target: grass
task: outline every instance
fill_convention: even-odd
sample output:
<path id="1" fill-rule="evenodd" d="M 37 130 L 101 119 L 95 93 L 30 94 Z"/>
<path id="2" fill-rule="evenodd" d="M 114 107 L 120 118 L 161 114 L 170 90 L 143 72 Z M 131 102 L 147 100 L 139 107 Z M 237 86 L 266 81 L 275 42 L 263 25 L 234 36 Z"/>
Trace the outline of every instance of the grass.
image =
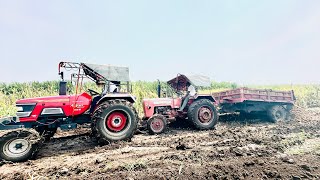
<path id="1" fill-rule="evenodd" d="M 282 146 L 286 148 L 298 145 L 302 145 L 309 137 L 310 139 L 310 135 L 305 133 L 303 130 L 302 132 L 293 134 L 289 137 L 288 136 L 285 140 L 284 139 L 281 143 Z"/>
<path id="2" fill-rule="evenodd" d="M 286 153 L 292 155 L 300 155 L 312 153 L 319 155 L 320 155 L 320 138 L 309 138 L 311 139 L 306 139 L 302 144 L 293 146 L 287 148 Z"/>
<path id="3" fill-rule="evenodd" d="M 58 95 L 58 81 L 48 81 L 46 82 L 40 82 L 18 83 L 0 83 L 0 116 L 15 115 L 16 110 L 15 105 L 16 100 L 24 98 Z M 277 85 L 255 86 L 252 85 L 248 87 L 254 88 L 258 88 L 280 90 L 289 90 L 293 89 L 297 98 L 296 104 L 301 107 L 320 107 L 320 85 Z M 157 82 L 136 81 L 132 83 L 133 91 L 132 93 L 137 99 L 135 106 L 141 116 L 142 113 L 142 98 L 153 98 L 157 97 Z M 212 82 L 211 87 L 207 88 L 200 88 L 199 91 L 201 93 L 211 93 L 223 90 L 237 88 L 238 86 L 237 84 L 228 82 Z M 82 91 L 90 88 L 99 92 L 102 90 L 93 83 L 85 83 Z M 174 94 L 170 88 L 166 87 L 164 82 L 162 82 L 162 90 L 167 93 L 168 97 Z M 67 83 L 71 93 L 75 92 L 74 88 L 71 83 Z"/>
<path id="4" fill-rule="evenodd" d="M 148 165 L 146 161 L 140 160 L 132 163 L 128 163 L 121 166 L 121 168 L 127 171 L 137 171 L 145 169 L 147 169 Z"/>

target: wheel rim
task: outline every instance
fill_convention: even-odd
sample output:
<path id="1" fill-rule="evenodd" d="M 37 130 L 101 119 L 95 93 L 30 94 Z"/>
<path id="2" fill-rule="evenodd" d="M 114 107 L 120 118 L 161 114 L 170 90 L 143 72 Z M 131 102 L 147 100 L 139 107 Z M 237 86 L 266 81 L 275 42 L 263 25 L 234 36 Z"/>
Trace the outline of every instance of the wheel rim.
<path id="1" fill-rule="evenodd" d="M 9 141 L 5 143 L 4 148 L 4 154 L 9 157 L 20 157 L 26 155 L 30 150 L 32 146 L 30 142 L 27 140 L 22 138 L 18 138 Z"/>
<path id="2" fill-rule="evenodd" d="M 164 128 L 164 123 L 162 119 L 158 118 L 153 118 L 155 119 L 152 119 L 150 126 L 150 127 L 152 131 L 157 133 L 162 131 Z"/>
<path id="3" fill-rule="evenodd" d="M 114 132 L 118 132 L 123 130 L 125 127 L 127 123 L 127 118 L 125 114 L 121 112 L 116 111 L 118 112 L 113 112 L 107 117 L 106 121 L 106 125 L 108 129 Z"/>
<path id="4" fill-rule="evenodd" d="M 283 117 L 283 113 L 281 111 L 277 111 L 275 114 L 276 119 L 282 119 Z"/>
<path id="5" fill-rule="evenodd" d="M 198 113 L 198 117 L 201 123 L 207 124 L 211 122 L 213 120 L 213 116 L 214 116 L 213 112 L 211 108 L 207 106 L 203 106 L 199 109 Z"/>

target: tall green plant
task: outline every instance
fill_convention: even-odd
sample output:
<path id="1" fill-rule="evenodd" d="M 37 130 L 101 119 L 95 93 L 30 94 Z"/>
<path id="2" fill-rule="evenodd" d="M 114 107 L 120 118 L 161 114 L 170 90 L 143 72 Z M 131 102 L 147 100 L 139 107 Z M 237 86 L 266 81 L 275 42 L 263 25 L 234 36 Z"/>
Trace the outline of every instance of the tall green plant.
<path id="1" fill-rule="evenodd" d="M 16 111 L 15 104 L 17 99 L 58 95 L 58 91 L 59 81 L 47 81 L 45 82 L 14 83 L 0 83 L 0 116 L 14 115 Z M 293 89 L 297 98 L 296 105 L 303 107 L 320 107 L 320 85 L 270 85 L 264 86 L 258 85 L 260 86 L 248 86 L 254 88 L 260 88 L 289 91 L 289 90 Z M 158 82 L 135 81 L 137 82 L 132 82 L 133 91 L 132 93 L 137 99 L 135 106 L 141 116 L 143 112 L 142 107 L 142 100 L 145 98 L 157 98 L 157 88 Z M 238 87 L 238 85 L 234 83 L 224 82 L 212 82 L 210 88 L 201 88 L 198 90 L 202 93 L 211 93 L 223 90 L 229 89 L 233 89 Z M 101 92 L 101 87 L 97 87 L 94 83 L 84 83 L 82 91 L 89 89 L 97 90 L 97 92 Z M 168 87 L 166 87 L 164 82 L 161 82 L 163 92 L 165 92 L 170 96 L 174 94 L 173 90 Z M 69 93 L 74 94 L 75 92 L 75 86 L 68 82 Z"/>

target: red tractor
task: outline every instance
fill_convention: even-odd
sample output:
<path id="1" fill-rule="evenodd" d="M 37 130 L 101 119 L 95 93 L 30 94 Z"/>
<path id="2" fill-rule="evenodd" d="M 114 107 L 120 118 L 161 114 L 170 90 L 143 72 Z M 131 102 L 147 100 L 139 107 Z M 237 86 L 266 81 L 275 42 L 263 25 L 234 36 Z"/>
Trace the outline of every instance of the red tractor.
<path id="1" fill-rule="evenodd" d="M 161 86 L 159 82 L 158 89 L 158 98 L 152 99 L 144 99 L 143 102 L 144 115 L 143 119 L 144 124 L 146 124 L 149 134 L 158 134 L 163 133 L 166 129 L 166 125 L 171 122 L 177 119 L 186 119 L 192 123 L 196 128 L 202 130 L 213 129 L 216 124 L 218 120 L 218 117 L 215 105 L 215 100 L 213 96 L 209 94 L 197 94 L 189 99 L 187 104 L 182 111 L 179 110 L 184 100 L 182 96 L 182 92 L 188 90 L 188 83 L 196 87 L 203 87 L 210 86 L 210 79 L 204 76 L 200 76 L 196 75 L 192 76 L 180 75 L 180 73 L 177 77 L 167 82 L 168 87 L 173 92 L 171 97 L 161 98 Z M 168 96 L 168 93 L 165 94 Z"/>
<path id="2" fill-rule="evenodd" d="M 91 124 L 93 134 L 100 143 L 104 144 L 115 141 L 126 140 L 130 140 L 136 131 L 138 120 L 136 111 L 133 106 L 135 99 L 130 93 L 129 74 L 129 69 L 126 67 L 119 67 L 104 65 L 98 65 L 83 63 L 61 62 L 59 65 L 59 74 L 62 80 L 60 83 L 59 96 L 31 98 L 18 100 L 16 104 L 18 111 L 16 117 L 9 117 L 0 119 L 0 157 L 5 160 L 16 162 L 26 161 L 33 156 L 40 145 L 54 135 L 57 129 L 65 130 L 74 129 L 79 125 L 84 124 Z M 62 69 L 69 70 L 76 70 L 76 73 L 71 74 L 71 80 L 75 78 L 76 87 L 76 91 L 75 95 L 67 95 L 67 82 L 64 81 L 64 73 Z M 81 92 L 85 79 L 89 79 L 93 81 L 98 85 L 103 85 L 103 92 L 99 93 L 91 89 Z M 109 92 L 112 86 L 119 91 L 116 92 Z"/>

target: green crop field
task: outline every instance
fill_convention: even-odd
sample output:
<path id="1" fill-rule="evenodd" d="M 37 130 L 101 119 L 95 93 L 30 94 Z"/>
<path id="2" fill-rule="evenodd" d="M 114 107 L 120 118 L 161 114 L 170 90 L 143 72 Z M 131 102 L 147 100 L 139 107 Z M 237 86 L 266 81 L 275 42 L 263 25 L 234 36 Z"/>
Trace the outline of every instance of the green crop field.
<path id="1" fill-rule="evenodd" d="M 19 83 L 0 83 L 0 116 L 15 115 L 16 110 L 15 107 L 15 102 L 17 99 L 33 97 L 47 96 L 58 95 L 58 81 L 50 81 L 46 82 L 41 82 Z M 297 99 L 296 105 L 303 107 L 320 107 L 320 85 L 275 85 L 257 86 L 251 85 L 247 87 L 256 88 L 263 88 L 277 90 L 289 90 L 294 89 Z M 133 95 L 137 97 L 137 102 L 135 105 L 140 115 L 141 115 L 142 111 L 142 104 L 141 102 L 143 98 L 153 98 L 157 96 L 156 87 L 157 89 L 157 82 L 150 82 L 138 81 L 132 83 L 133 91 Z M 205 93 L 209 93 L 216 92 L 221 90 L 230 89 L 238 87 L 238 85 L 234 83 L 224 82 L 212 82 L 211 87 L 203 89 L 199 89 L 199 91 Z M 92 83 L 85 83 L 83 89 L 84 90 L 89 88 L 96 90 L 99 92 L 102 91 Z M 70 88 L 70 93 L 74 93 L 74 89 L 72 85 L 68 84 L 69 90 Z M 172 91 L 168 91 L 167 95 L 172 95 Z"/>

